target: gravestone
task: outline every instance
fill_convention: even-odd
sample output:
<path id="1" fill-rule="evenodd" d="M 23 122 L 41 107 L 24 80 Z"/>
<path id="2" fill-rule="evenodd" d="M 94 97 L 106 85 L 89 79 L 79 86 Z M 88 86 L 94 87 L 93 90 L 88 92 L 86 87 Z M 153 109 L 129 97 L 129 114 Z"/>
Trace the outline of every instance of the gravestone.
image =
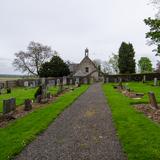
<path id="1" fill-rule="evenodd" d="M 79 84 L 80 81 L 79 78 L 76 78 L 75 85 L 78 84 Z"/>
<path id="2" fill-rule="evenodd" d="M 107 76 L 106 81 L 106 83 L 109 83 L 109 78 Z"/>
<path id="3" fill-rule="evenodd" d="M 24 105 L 24 110 L 26 111 L 30 111 L 32 108 L 32 101 L 30 99 L 26 99 Z"/>
<path id="4" fill-rule="evenodd" d="M 25 81 L 24 83 L 24 87 L 28 87 L 29 86 L 28 81 Z"/>
<path id="5" fill-rule="evenodd" d="M 145 83 L 146 81 L 146 76 L 144 74 L 142 82 Z"/>
<path id="6" fill-rule="evenodd" d="M 158 109 L 160 107 L 158 107 L 155 95 L 153 92 L 149 92 L 148 94 L 149 96 L 149 100 L 150 104 L 153 108 Z"/>
<path id="7" fill-rule="evenodd" d="M 42 97 L 42 95 L 37 95 L 36 100 L 37 103 L 41 103 Z"/>
<path id="8" fill-rule="evenodd" d="M 10 98 L 12 99 L 4 100 L 3 101 L 3 114 L 6 114 L 10 112 L 15 110 L 16 106 L 16 102 L 15 98 Z"/>
<path id="9" fill-rule="evenodd" d="M 154 78 L 154 86 L 157 86 L 157 78 Z"/>
<path id="10" fill-rule="evenodd" d="M 32 87 L 36 88 L 34 87 L 36 87 L 36 82 L 34 80 L 32 83 Z"/>
<path id="11" fill-rule="evenodd" d="M 63 85 L 66 85 L 67 83 L 67 77 L 63 77 Z"/>
<path id="12" fill-rule="evenodd" d="M 59 87 L 60 83 L 60 79 L 57 79 L 57 84 Z"/>
<path id="13" fill-rule="evenodd" d="M 74 84 L 73 83 L 73 80 L 71 78 L 70 80 L 70 85 Z"/>

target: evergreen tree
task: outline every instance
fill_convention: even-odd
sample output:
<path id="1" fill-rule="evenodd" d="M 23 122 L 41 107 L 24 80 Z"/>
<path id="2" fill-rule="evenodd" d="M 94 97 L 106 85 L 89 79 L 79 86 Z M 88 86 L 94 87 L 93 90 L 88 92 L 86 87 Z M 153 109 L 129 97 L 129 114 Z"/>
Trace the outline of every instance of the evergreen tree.
<path id="1" fill-rule="evenodd" d="M 124 74 L 125 73 L 135 73 L 135 67 L 136 65 L 134 57 L 135 56 L 135 52 L 132 44 L 130 43 L 126 44 L 128 43 L 123 42 L 122 43 L 119 49 L 119 53 L 118 66 L 120 73 Z"/>
<path id="2" fill-rule="evenodd" d="M 50 61 L 51 62 L 47 62 L 43 64 L 40 70 L 40 77 L 61 77 L 69 75 L 70 73 L 68 65 L 56 54 L 55 54 Z"/>

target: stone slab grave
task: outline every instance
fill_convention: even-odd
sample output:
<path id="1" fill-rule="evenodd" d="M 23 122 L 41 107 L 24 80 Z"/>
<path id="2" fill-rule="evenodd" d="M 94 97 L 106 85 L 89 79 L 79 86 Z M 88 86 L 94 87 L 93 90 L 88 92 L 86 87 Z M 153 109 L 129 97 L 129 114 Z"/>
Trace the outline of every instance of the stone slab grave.
<path id="1" fill-rule="evenodd" d="M 12 99 L 3 100 L 3 114 L 6 114 L 12 111 L 15 111 L 16 107 L 16 99 L 14 98 L 10 98 Z"/>
<path id="2" fill-rule="evenodd" d="M 157 109 L 159 109 L 159 107 L 158 107 L 155 95 L 153 92 L 149 92 L 148 94 L 149 98 L 149 102 L 152 108 Z"/>
<path id="3" fill-rule="evenodd" d="M 26 99 L 24 103 L 24 110 L 26 111 L 30 111 L 32 108 L 32 100 L 28 99 Z"/>

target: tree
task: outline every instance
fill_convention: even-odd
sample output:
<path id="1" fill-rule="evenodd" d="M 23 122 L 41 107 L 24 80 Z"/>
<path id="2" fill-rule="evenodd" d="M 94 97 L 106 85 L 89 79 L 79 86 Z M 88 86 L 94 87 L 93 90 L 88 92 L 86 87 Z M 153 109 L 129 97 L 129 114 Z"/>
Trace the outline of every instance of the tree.
<path id="1" fill-rule="evenodd" d="M 158 49 L 152 50 L 156 52 L 156 55 L 160 55 L 160 20 L 158 19 L 151 19 L 149 16 L 149 18 L 144 20 L 145 24 L 149 26 L 150 27 L 150 31 L 146 33 L 146 38 L 149 38 L 150 39 L 150 43 L 148 44 L 152 45 L 153 45 L 153 44 L 157 46 L 157 48 Z"/>
<path id="2" fill-rule="evenodd" d="M 157 61 L 156 68 L 155 72 L 156 72 L 160 73 L 160 61 Z"/>
<path id="3" fill-rule="evenodd" d="M 124 74 L 125 73 L 135 73 L 135 67 L 136 65 L 134 57 L 135 56 L 135 52 L 132 44 L 130 43 L 126 44 L 128 43 L 123 42 L 122 43 L 119 49 L 119 53 L 118 66 L 120 73 Z"/>
<path id="4" fill-rule="evenodd" d="M 152 64 L 149 58 L 147 57 L 141 57 L 139 61 L 138 62 L 138 66 L 140 70 L 141 73 L 147 73 L 152 72 Z"/>
<path id="5" fill-rule="evenodd" d="M 113 71 L 111 72 L 115 73 L 118 73 L 119 72 L 118 63 L 119 56 L 116 54 L 112 53 L 112 55 L 109 60 L 109 63 Z"/>
<path id="6" fill-rule="evenodd" d="M 46 62 L 43 64 L 42 65 L 40 69 L 40 77 L 61 77 L 66 76 L 70 74 L 69 68 L 67 64 L 68 63 L 66 63 L 56 54 L 54 54 L 51 60 L 49 61 L 51 62 Z"/>
<path id="7" fill-rule="evenodd" d="M 112 74 L 113 72 L 112 73 L 112 68 L 108 61 L 103 61 L 102 66 L 103 70 L 102 68 L 103 72 L 103 73 Z"/>
<path id="8" fill-rule="evenodd" d="M 93 61 L 93 62 L 97 68 L 99 72 L 101 72 L 101 68 L 102 62 L 100 59 L 96 59 L 94 60 Z"/>
<path id="9" fill-rule="evenodd" d="M 35 76 L 39 76 L 39 72 L 40 68 L 44 62 L 45 62 L 50 59 L 50 58 L 53 54 L 51 53 L 53 53 L 50 47 L 42 44 L 38 43 L 31 41 L 33 42 L 30 42 L 27 48 L 27 52 L 21 51 L 15 54 L 16 57 L 13 62 L 13 66 L 14 66 L 16 70 L 20 70 L 22 72 L 27 72 L 27 73 Z"/>

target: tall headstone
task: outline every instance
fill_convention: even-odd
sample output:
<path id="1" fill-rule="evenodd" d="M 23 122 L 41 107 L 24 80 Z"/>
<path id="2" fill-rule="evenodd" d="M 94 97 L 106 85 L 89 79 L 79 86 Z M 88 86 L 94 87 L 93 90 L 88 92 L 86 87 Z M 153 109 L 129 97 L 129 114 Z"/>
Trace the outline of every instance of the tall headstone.
<path id="1" fill-rule="evenodd" d="M 146 81 L 146 75 L 144 75 L 143 78 L 142 82 L 143 81 L 144 84 Z"/>
<path id="2" fill-rule="evenodd" d="M 157 86 L 157 78 L 154 78 L 154 86 Z"/>
<path id="3" fill-rule="evenodd" d="M 160 107 L 158 107 L 155 95 L 153 92 L 149 92 L 148 94 L 149 96 L 149 100 L 150 104 L 153 108 L 158 109 Z"/>
<path id="4" fill-rule="evenodd" d="M 29 86 L 28 81 L 25 81 L 24 83 L 24 87 L 28 87 Z"/>
<path id="5" fill-rule="evenodd" d="M 57 84 L 59 87 L 60 83 L 60 79 L 57 79 Z"/>
<path id="6" fill-rule="evenodd" d="M 70 85 L 74 84 L 73 83 L 73 80 L 71 78 L 70 80 Z"/>
<path id="7" fill-rule="evenodd" d="M 67 77 L 63 77 L 63 85 L 66 85 L 67 83 Z"/>
<path id="8" fill-rule="evenodd" d="M 107 76 L 106 81 L 106 83 L 109 83 L 109 78 Z"/>

